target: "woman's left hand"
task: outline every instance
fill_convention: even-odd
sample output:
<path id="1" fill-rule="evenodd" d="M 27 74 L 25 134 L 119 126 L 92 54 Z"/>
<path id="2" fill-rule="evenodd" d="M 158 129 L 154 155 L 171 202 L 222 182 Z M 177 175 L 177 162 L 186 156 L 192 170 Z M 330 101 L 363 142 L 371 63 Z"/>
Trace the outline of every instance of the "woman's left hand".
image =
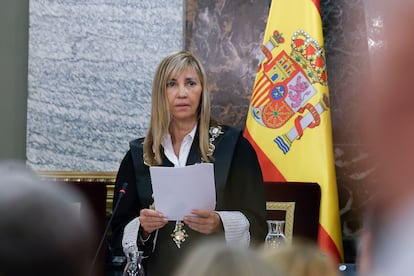
<path id="1" fill-rule="evenodd" d="M 190 216 L 185 216 L 184 219 L 185 224 L 189 226 L 193 230 L 199 232 L 203 234 L 211 234 L 216 232 L 222 229 L 222 224 L 220 216 L 216 212 L 212 211 L 204 210 L 193 210 Z"/>

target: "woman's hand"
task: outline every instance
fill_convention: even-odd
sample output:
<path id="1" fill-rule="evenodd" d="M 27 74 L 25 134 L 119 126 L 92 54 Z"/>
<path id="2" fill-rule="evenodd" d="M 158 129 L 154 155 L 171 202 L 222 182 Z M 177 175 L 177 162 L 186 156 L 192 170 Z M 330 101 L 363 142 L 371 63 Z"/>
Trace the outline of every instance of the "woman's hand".
<path id="1" fill-rule="evenodd" d="M 139 216 L 140 223 L 142 230 L 143 230 L 141 234 L 144 239 L 148 237 L 152 232 L 165 226 L 168 222 L 167 218 L 160 212 L 155 210 L 147 209 L 142 209 L 140 212 L 140 218 Z"/>
<path id="2" fill-rule="evenodd" d="M 184 219 L 185 224 L 189 226 L 193 230 L 205 234 L 211 234 L 222 230 L 222 224 L 220 216 L 216 212 L 212 211 L 204 210 L 193 210 L 191 216 L 185 216 Z"/>

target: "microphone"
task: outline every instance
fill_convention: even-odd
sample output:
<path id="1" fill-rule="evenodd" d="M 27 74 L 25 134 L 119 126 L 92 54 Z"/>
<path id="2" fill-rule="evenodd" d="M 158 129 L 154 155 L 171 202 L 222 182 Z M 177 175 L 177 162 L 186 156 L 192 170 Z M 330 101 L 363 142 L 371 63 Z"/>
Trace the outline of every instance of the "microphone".
<path id="1" fill-rule="evenodd" d="M 90 274 L 88 275 L 92 275 L 93 272 L 95 267 L 98 256 L 101 250 L 107 234 L 111 225 L 114 215 L 115 214 L 117 210 L 119 205 L 122 198 L 126 193 L 126 189 L 128 185 L 128 183 L 126 182 L 124 183 L 123 183 L 122 187 L 119 191 L 119 196 L 116 203 L 112 213 L 108 222 L 106 226 L 105 230 L 103 234 L 96 252 L 90 269 Z"/>

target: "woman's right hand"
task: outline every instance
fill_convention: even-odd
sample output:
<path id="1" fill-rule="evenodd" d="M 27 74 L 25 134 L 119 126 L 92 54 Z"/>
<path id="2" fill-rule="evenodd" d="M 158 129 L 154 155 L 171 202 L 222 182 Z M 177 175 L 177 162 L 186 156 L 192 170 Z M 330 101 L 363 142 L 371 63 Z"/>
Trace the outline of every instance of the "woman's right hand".
<path id="1" fill-rule="evenodd" d="M 141 233 L 141 234 L 143 238 L 147 238 L 152 232 L 165 226 L 168 222 L 167 218 L 160 212 L 155 210 L 147 209 L 142 209 L 140 212 L 140 217 L 139 217 L 141 228 L 142 226 L 143 233 Z"/>

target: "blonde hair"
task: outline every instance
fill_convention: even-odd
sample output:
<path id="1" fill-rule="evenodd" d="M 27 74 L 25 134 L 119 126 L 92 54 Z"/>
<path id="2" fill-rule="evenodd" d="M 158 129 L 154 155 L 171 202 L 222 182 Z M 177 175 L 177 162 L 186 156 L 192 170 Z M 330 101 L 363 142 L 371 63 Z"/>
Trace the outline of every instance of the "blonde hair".
<path id="1" fill-rule="evenodd" d="M 162 165 L 162 159 L 160 147 L 163 135 L 168 132 L 171 118 L 167 100 L 166 91 L 167 83 L 169 79 L 178 75 L 190 66 L 197 74 L 200 80 L 202 88 L 202 92 L 198 112 L 198 120 L 199 148 L 202 160 L 206 162 L 211 162 L 209 146 L 210 107 L 210 94 L 207 88 L 207 84 L 206 75 L 203 67 L 197 57 L 190 52 L 186 51 L 181 51 L 169 55 L 163 59 L 156 69 L 152 85 L 152 104 L 150 124 L 144 142 L 144 161 L 149 165 Z"/>
<path id="2" fill-rule="evenodd" d="M 258 253 L 249 248 L 230 246 L 225 243 L 217 241 L 201 243 L 200 245 L 190 252 L 190 253 L 175 273 L 174 276 L 185 276 L 189 275 L 194 276 L 249 276 L 253 275 L 268 276 L 280 276 L 278 270 L 269 263 L 261 258 Z"/>
<path id="3" fill-rule="evenodd" d="M 322 253 L 315 244 L 307 242 L 279 248 L 281 249 L 273 250 L 267 249 L 263 255 L 265 259 L 269 261 L 282 272 L 285 276 L 335 276 L 339 275 L 336 267 L 333 261 L 329 256 Z"/>

